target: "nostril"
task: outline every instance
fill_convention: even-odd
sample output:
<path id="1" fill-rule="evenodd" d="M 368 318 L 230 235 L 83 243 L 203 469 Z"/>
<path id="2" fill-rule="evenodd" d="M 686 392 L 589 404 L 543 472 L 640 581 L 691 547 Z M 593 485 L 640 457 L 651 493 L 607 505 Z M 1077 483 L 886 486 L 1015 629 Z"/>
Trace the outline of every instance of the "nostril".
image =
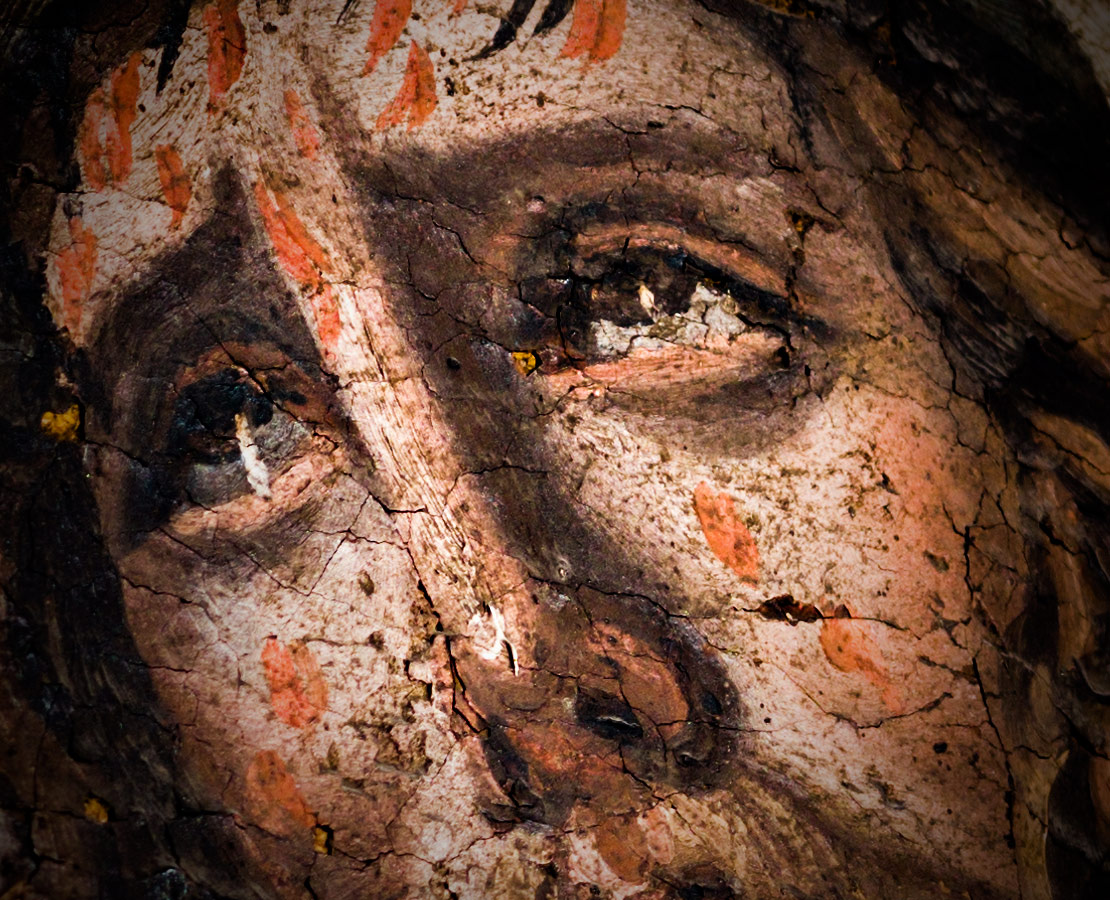
<path id="1" fill-rule="evenodd" d="M 687 726 L 681 733 L 669 742 L 669 748 L 677 766 L 684 769 L 703 768 L 707 767 L 712 760 L 715 744 L 713 736 L 705 727 Z"/>
<path id="2" fill-rule="evenodd" d="M 708 758 L 706 754 L 684 750 L 679 750 L 675 752 L 675 759 L 678 765 L 683 768 L 691 768 L 703 766 L 708 762 Z"/>
<path id="3" fill-rule="evenodd" d="M 582 691 L 577 695 L 575 702 L 575 714 L 578 722 L 596 734 L 607 739 L 621 741 L 633 741 L 643 737 L 643 729 L 634 711 L 624 700 L 616 696 L 590 693 Z"/>

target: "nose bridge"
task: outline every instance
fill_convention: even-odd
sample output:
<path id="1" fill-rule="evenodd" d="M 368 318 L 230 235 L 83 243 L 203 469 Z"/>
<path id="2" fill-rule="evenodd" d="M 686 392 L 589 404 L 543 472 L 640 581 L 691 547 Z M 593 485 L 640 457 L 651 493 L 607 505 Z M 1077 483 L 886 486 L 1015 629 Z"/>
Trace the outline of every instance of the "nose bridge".
<path id="1" fill-rule="evenodd" d="M 428 315 L 404 332 L 415 342 L 413 376 L 389 388 L 395 404 L 424 412 L 429 425 L 414 429 L 411 416 L 374 415 L 378 407 L 367 403 L 366 429 L 384 434 L 373 450 L 408 477 L 399 488 L 416 508 L 404 515 L 406 543 L 450 642 L 456 684 L 456 706 L 467 705 L 466 717 L 482 735 L 487 760 L 520 817 L 557 822 L 579 801 L 598 809 L 650 802 L 654 790 L 692 790 L 719 783 L 734 759 L 740 705 L 719 657 L 683 618 L 670 615 L 644 595 L 648 582 L 619 541 L 582 516 L 553 437 L 546 429 L 505 348 L 478 337 L 479 327 L 445 315 Z M 384 293 L 384 305 L 407 323 L 404 301 L 418 302 L 399 286 Z M 459 261 L 460 283 L 474 275 Z"/>

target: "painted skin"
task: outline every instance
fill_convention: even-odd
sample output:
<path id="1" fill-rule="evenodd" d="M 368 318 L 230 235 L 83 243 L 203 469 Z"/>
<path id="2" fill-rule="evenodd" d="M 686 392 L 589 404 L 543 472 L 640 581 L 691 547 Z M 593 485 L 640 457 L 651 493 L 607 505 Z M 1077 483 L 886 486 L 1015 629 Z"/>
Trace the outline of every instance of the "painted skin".
<path id="1" fill-rule="evenodd" d="M 991 626 L 1005 625 L 1025 565 L 1008 524 L 1017 517 L 1013 459 L 995 424 L 960 387 L 930 322 L 907 300 L 850 168 L 829 163 L 838 134 L 801 137 L 781 70 L 740 27 L 685 4 L 581 3 L 553 30 L 481 57 L 498 22 L 485 12 L 442 5 L 397 30 L 382 2 L 337 18 L 339 4 L 309 4 L 286 16 L 221 2 L 198 10 L 167 89 L 155 95 L 153 55 L 105 81 L 139 77 L 136 97 L 96 110 L 94 127 L 128 133 L 132 170 L 98 181 L 101 142 L 82 142 L 85 197 L 59 206 L 50 302 L 111 399 L 89 407 L 89 457 L 106 533 L 124 579 L 129 625 L 182 742 L 181 791 L 195 808 L 234 813 L 226 834 L 262 895 L 300 896 L 307 876 L 318 896 L 639 896 L 807 896 L 1016 895 L 1020 868 L 1036 869 L 1036 852 L 1016 840 L 1003 792 L 1011 772 L 987 698 L 997 692 Z M 837 80 L 854 86 L 865 119 L 890 98 L 848 57 Z M 203 859 L 181 860 L 193 878 L 216 879 Z M 1069 278 L 1083 282 L 1083 260 L 1069 258 Z"/>

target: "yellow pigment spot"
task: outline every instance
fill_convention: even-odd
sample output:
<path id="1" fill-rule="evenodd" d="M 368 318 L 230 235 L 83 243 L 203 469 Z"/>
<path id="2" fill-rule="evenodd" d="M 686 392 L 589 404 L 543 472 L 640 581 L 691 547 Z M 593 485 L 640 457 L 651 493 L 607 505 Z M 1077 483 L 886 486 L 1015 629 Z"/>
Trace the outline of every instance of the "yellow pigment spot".
<path id="1" fill-rule="evenodd" d="M 539 360 L 535 353 L 528 351 L 516 351 L 511 353 L 512 358 L 519 372 L 525 376 L 529 375 L 537 369 L 539 365 Z"/>
<path id="2" fill-rule="evenodd" d="M 333 834 L 331 829 L 324 826 L 317 825 L 312 829 L 313 837 L 313 849 L 315 853 L 323 855 L 330 855 L 332 851 L 332 838 Z"/>
<path id="3" fill-rule="evenodd" d="M 43 432 L 57 441 L 76 441 L 80 420 L 80 410 L 78 404 L 73 404 L 61 414 L 48 411 L 43 414 L 40 420 L 40 426 Z"/>
<path id="4" fill-rule="evenodd" d="M 85 818 L 98 824 L 107 824 L 109 817 L 108 808 L 104 802 L 95 797 L 89 797 L 84 804 L 83 810 Z"/>

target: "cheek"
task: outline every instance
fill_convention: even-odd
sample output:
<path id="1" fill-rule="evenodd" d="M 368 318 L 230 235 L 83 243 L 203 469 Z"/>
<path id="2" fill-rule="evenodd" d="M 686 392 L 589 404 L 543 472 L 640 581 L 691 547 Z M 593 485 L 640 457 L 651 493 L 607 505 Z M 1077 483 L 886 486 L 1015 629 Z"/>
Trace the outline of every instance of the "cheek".
<path id="1" fill-rule="evenodd" d="M 342 479 L 304 497 L 304 506 L 289 510 L 263 534 L 192 527 L 189 535 L 158 535 L 120 561 L 128 623 L 170 721 L 180 726 L 184 777 L 193 800 L 205 808 L 228 808 L 273 833 L 310 843 L 312 826 L 327 825 L 347 847 L 363 842 L 368 854 L 387 840 L 384 832 L 417 778 L 446 759 L 454 743 L 445 709 L 437 708 L 432 695 L 451 680 L 435 618 L 420 591 L 408 557 L 384 512 L 370 510 L 366 492 Z M 292 528 L 298 540 L 284 544 L 277 535 Z M 225 509 L 224 521 L 240 521 L 234 510 Z"/>
<path id="2" fill-rule="evenodd" d="M 1004 803 L 991 787 L 992 778 L 1006 779 L 975 675 L 985 635 L 966 576 L 965 532 L 989 497 L 1000 502 L 1008 490 L 1005 453 L 982 442 L 973 450 L 949 409 L 926 406 L 844 379 L 788 438 L 731 460 L 634 439 L 635 430 L 615 418 L 595 417 L 564 438 L 569 456 L 586 443 L 623 447 L 623 454 L 596 455 L 577 497 L 593 514 L 592 527 L 621 535 L 626 552 L 669 588 L 668 599 L 693 616 L 710 643 L 725 653 L 757 738 L 752 752 L 769 766 L 786 766 L 807 783 L 851 786 L 854 799 L 905 831 L 960 852 L 956 821 L 988 843 L 1006 831 Z"/>

